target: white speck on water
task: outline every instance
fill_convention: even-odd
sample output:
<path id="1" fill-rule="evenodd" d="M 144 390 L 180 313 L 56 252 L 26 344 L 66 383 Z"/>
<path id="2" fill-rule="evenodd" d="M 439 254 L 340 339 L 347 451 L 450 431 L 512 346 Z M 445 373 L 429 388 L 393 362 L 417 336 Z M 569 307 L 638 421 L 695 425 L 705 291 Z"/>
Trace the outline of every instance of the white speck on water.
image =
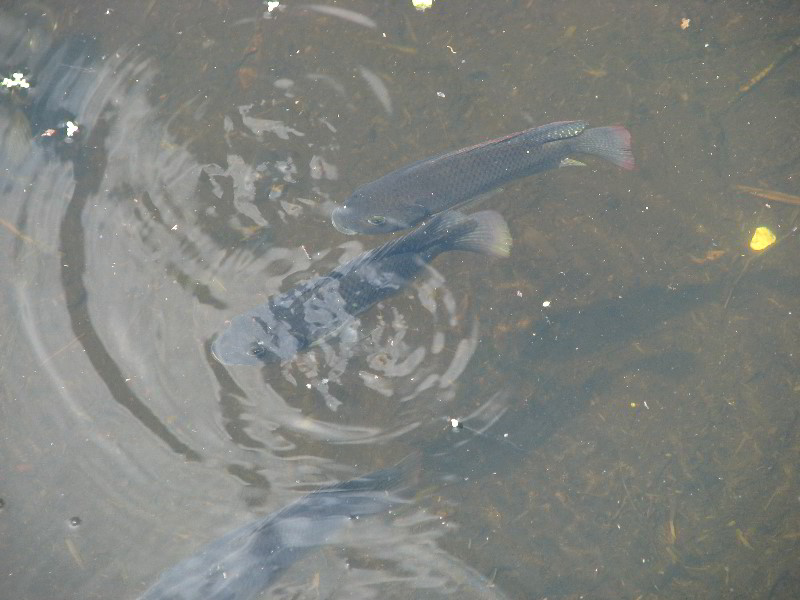
<path id="1" fill-rule="evenodd" d="M 22 72 L 16 72 L 12 74 L 12 78 L 3 78 L 2 82 L 2 86 L 10 88 L 15 87 L 19 87 L 25 89 L 30 87 L 30 83 L 26 81 L 24 76 Z"/>

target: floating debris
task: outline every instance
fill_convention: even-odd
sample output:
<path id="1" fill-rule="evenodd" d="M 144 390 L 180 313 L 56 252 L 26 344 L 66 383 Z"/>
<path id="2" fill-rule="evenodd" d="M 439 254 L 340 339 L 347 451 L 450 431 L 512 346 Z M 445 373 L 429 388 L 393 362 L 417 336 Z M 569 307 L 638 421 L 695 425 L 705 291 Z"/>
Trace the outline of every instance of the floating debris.
<path id="1" fill-rule="evenodd" d="M 756 229 L 750 242 L 750 248 L 755 251 L 761 251 L 767 248 L 776 242 L 776 235 L 768 228 L 763 226 Z"/>
<path id="2" fill-rule="evenodd" d="M 412 0 L 412 4 L 416 10 L 420 11 L 424 11 L 430 8 L 433 4 L 433 0 Z"/>
<path id="3" fill-rule="evenodd" d="M 737 528 L 735 532 L 737 540 L 741 545 L 751 550 L 754 550 L 753 546 L 749 542 L 747 538 L 744 533 L 741 529 Z"/>
<path id="4" fill-rule="evenodd" d="M 795 236 L 800 228 L 797 224 L 797 215 L 789 227 L 789 231 L 783 235 L 779 241 L 775 234 L 768 228 L 764 226 L 756 228 L 750 242 L 750 247 L 754 252 L 747 257 L 739 274 L 733 282 L 723 306 L 723 315 L 731 299 L 739 282 L 748 270 L 752 262 L 762 257 L 765 250 L 777 243 L 782 242 L 790 236 Z"/>
<path id="5" fill-rule="evenodd" d="M 20 239 L 28 243 L 35 243 L 35 240 L 34 240 L 20 231 L 19 229 L 9 222 L 3 219 L 0 219 L 0 226 L 1 226 L 7 229 L 14 235 Z"/>
<path id="6" fill-rule="evenodd" d="M 30 84 L 25 78 L 23 72 L 14 72 L 11 78 L 4 77 L 2 81 L 2 86 L 4 87 L 11 88 L 18 87 L 22 89 L 30 88 Z"/>
<path id="7" fill-rule="evenodd" d="M 759 254 L 777 242 L 777 239 L 774 233 L 767 227 L 762 226 L 756 228 L 750 242 L 750 247 L 755 253 L 749 255 L 745 261 L 743 266 L 739 274 L 731 285 L 725 301 L 723 304 L 723 316 L 727 309 L 736 288 L 739 282 L 748 270 L 752 262 L 763 255 Z M 793 227 L 790 232 L 784 235 L 782 240 L 790 235 L 794 235 L 797 231 L 797 227 Z"/>
<path id="8" fill-rule="evenodd" d="M 321 156 L 313 155 L 309 164 L 311 179 L 319 179 L 338 180 L 338 170 L 336 166 L 331 164 L 324 160 Z"/>
<path id="9" fill-rule="evenodd" d="M 287 125 L 281 121 L 257 118 L 249 116 L 254 104 L 244 105 L 239 107 L 239 112 L 241 116 L 243 125 L 257 136 L 262 137 L 265 132 L 273 133 L 283 140 L 289 140 L 289 133 L 302 138 L 305 134 Z"/>
<path id="10" fill-rule="evenodd" d="M 691 24 L 691 19 L 689 18 L 685 18 L 685 17 L 681 19 L 680 24 L 680 29 L 685 30 L 689 28 Z"/>
<path id="11" fill-rule="evenodd" d="M 707 251 L 705 256 L 701 258 L 694 256 L 690 254 L 689 257 L 692 262 L 696 264 L 703 264 L 707 262 L 711 262 L 717 260 L 726 254 L 726 250 L 716 249 L 711 249 Z"/>
<path id="12" fill-rule="evenodd" d="M 68 550 L 73 559 L 80 569 L 85 569 L 85 564 L 81 557 L 77 547 L 74 542 L 70 539 L 66 537 L 65 543 Z"/>

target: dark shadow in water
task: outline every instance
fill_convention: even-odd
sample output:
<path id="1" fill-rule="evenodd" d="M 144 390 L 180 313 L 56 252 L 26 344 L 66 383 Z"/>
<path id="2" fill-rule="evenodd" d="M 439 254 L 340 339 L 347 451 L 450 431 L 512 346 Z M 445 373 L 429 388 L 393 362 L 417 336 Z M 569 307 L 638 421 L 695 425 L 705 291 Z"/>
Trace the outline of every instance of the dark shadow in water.
<path id="1" fill-rule="evenodd" d="M 569 360 L 579 356 L 612 350 L 663 327 L 668 321 L 699 307 L 707 302 L 722 301 L 723 287 L 719 285 L 687 284 L 671 290 L 664 286 L 649 286 L 624 292 L 621 298 L 597 301 L 588 306 L 559 313 L 548 314 L 547 318 L 534 326 L 535 337 L 543 340 L 534 344 L 533 359 L 545 355 L 547 360 Z"/>
<path id="2" fill-rule="evenodd" d="M 92 322 L 89 312 L 88 293 L 83 280 L 86 266 L 85 243 L 82 215 L 88 198 L 97 193 L 106 162 L 104 144 L 109 124 L 101 118 L 96 125 L 90 137 L 82 146 L 74 163 L 76 185 L 60 227 L 60 241 L 59 248 L 64 258 L 61 269 L 61 278 L 72 329 L 86 351 L 86 355 L 116 401 L 175 452 L 192 461 L 202 460 L 200 454 L 178 439 L 138 397 L 128 386 L 119 367 L 106 349 Z"/>
<path id="3" fill-rule="evenodd" d="M 86 242 L 82 219 L 88 200 L 98 194 L 107 162 L 105 147 L 110 125 L 109 106 L 95 123 L 83 123 L 77 138 L 66 140 L 66 123 L 71 120 L 80 121 L 76 116 L 99 82 L 113 88 L 115 81 L 98 82 L 97 58 L 99 51 L 97 41 L 93 36 L 83 35 L 72 36 L 52 45 L 48 34 L 31 25 L 14 26 L 15 19 L 0 20 L 4 36 L 2 60 L 17 66 L 24 72 L 33 74 L 33 85 L 25 94 L 11 94 L 9 114 L 23 124 L 25 143 L 12 144 L 3 139 L 1 159 L 12 186 L 18 165 L 33 169 L 40 158 L 72 164 L 75 181 L 75 188 L 60 226 L 61 278 L 72 329 L 97 373 L 109 390 L 113 398 L 174 451 L 193 461 L 201 460 L 200 454 L 178 439 L 129 388 L 120 369 L 105 347 L 93 324 L 89 313 L 88 294 L 84 281 L 86 266 Z M 28 218 L 27 209 L 23 206 L 17 219 L 18 227 L 23 231 Z M 39 158 L 31 152 L 29 138 L 35 134 L 33 139 Z M 49 137 L 39 133 L 52 128 Z"/>
<path id="4" fill-rule="evenodd" d="M 211 352 L 211 340 L 207 340 L 204 346 L 207 362 L 220 386 L 219 397 L 219 404 L 225 429 L 232 441 L 242 448 L 261 449 L 267 447 L 262 443 L 246 433 L 250 422 L 242 416 L 248 412 L 240 400 L 246 399 L 246 394 L 235 382 L 228 372 L 227 368 L 214 358 Z M 261 482 L 267 489 L 269 485 L 265 479 Z"/>
<path id="5" fill-rule="evenodd" d="M 682 286 L 675 291 L 662 286 L 652 286 L 629 290 L 621 299 L 600 300 L 589 305 L 551 314 L 531 327 L 519 330 L 515 335 L 519 336 L 512 346 L 521 348 L 517 353 L 532 367 L 524 372 L 501 372 L 518 396 L 500 422 L 493 426 L 497 443 L 480 444 L 487 453 L 479 471 L 508 470 L 508 456 L 516 456 L 519 451 L 510 451 L 502 436 L 505 432 L 525 454 L 546 444 L 548 440 L 589 407 L 592 399 L 610 393 L 618 384 L 619 379 L 630 372 L 649 373 L 668 382 L 687 376 L 696 369 L 697 358 L 694 352 L 668 347 L 641 355 L 624 353 L 624 349 L 637 339 L 644 338 L 673 321 L 709 302 L 721 302 L 724 286 L 716 284 Z M 469 474 L 476 476 L 474 460 Z"/>

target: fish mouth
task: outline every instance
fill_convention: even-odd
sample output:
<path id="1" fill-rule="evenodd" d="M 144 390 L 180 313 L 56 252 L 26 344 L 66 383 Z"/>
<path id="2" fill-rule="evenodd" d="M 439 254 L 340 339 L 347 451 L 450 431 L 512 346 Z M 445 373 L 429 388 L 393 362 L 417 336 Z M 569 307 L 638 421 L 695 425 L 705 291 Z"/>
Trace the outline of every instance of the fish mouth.
<path id="1" fill-rule="evenodd" d="M 338 207 L 333 210 L 331 217 L 331 220 L 334 227 L 337 231 L 346 235 L 353 235 L 357 233 L 357 232 L 343 225 L 340 221 L 342 212 L 343 212 L 343 207 Z"/>
<path id="2" fill-rule="evenodd" d="M 251 354 L 235 347 L 231 347 L 230 341 L 226 346 L 225 340 L 220 343 L 224 336 L 220 335 L 213 342 L 211 348 L 211 354 L 220 364 L 228 366 L 242 365 L 253 366 L 262 366 L 269 361 L 262 360 Z"/>
<path id="3" fill-rule="evenodd" d="M 220 342 L 221 336 L 217 335 L 213 340 L 210 349 L 212 355 L 219 363 L 224 364 L 230 364 L 223 357 L 224 349 L 220 349 Z"/>

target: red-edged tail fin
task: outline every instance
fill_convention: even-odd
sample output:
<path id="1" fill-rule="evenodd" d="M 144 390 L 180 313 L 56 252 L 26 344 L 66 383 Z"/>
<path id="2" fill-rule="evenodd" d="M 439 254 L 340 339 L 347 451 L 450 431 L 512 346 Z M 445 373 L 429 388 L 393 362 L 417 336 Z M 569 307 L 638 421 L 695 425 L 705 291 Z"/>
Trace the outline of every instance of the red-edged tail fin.
<path id="1" fill-rule="evenodd" d="M 624 126 L 608 126 L 588 129 L 574 139 L 576 143 L 575 149 L 581 152 L 598 156 L 607 160 L 626 170 L 632 170 L 635 166 L 635 162 L 631 147 L 631 134 Z"/>

